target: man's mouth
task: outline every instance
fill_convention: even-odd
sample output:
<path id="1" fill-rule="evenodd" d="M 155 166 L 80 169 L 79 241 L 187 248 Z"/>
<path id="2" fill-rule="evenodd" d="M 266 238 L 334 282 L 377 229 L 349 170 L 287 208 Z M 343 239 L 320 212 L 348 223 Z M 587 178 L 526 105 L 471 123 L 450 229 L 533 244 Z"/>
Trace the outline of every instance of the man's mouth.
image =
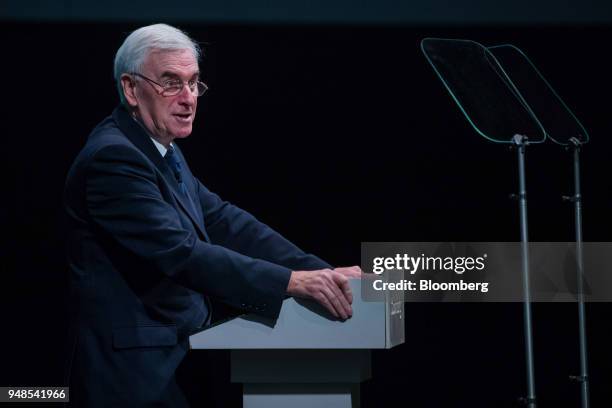
<path id="1" fill-rule="evenodd" d="M 180 113 L 178 114 L 174 114 L 174 115 L 179 121 L 184 122 L 190 122 L 192 117 L 192 114 L 190 113 Z"/>

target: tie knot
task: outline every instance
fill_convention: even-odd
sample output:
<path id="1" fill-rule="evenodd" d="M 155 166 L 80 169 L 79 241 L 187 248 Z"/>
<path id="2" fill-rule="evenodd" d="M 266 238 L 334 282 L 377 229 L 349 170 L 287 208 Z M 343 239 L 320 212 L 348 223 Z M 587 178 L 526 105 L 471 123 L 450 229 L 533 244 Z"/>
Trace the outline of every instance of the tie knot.
<path id="1" fill-rule="evenodd" d="M 170 145 L 164 157 L 168 165 L 172 171 L 178 183 L 182 183 L 182 171 L 180 161 L 172 145 Z"/>

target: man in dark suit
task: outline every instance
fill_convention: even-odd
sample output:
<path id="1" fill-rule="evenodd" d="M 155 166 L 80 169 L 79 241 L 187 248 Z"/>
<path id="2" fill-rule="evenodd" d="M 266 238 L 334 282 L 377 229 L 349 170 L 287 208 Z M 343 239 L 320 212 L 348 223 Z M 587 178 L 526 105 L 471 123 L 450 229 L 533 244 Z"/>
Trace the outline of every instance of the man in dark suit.
<path id="1" fill-rule="evenodd" d="M 235 308 L 275 319 L 286 295 L 313 298 L 327 308 L 332 315 L 344 319 L 350 317 L 352 296 L 347 277 L 361 275 L 358 267 L 332 269 L 326 262 L 303 251 L 246 212 L 219 198 L 194 177 L 175 141 L 191 134 L 198 99 L 208 88 L 199 80 L 199 47 L 181 31 L 166 25 L 158 24 L 139 29 L 129 35 L 118 51 L 115 60 L 115 75 L 122 104 L 93 130 L 68 174 L 65 193 L 65 205 L 68 221 L 68 255 L 70 270 L 71 318 L 70 355 L 67 367 L 72 401 L 75 406 L 187 406 L 186 401 L 174 379 L 175 370 L 188 350 L 188 335 L 210 323 L 212 313 L 210 298 Z"/>

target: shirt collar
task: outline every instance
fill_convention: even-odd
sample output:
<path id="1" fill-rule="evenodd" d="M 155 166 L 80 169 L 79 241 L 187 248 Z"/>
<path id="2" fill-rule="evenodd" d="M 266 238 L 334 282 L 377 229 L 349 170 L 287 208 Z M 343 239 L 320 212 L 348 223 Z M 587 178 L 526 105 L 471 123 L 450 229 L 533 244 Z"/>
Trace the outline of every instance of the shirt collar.
<path id="1" fill-rule="evenodd" d="M 151 139 L 158 150 L 162 157 L 166 157 L 165 156 L 168 150 L 169 149 L 162 144 L 157 141 L 157 140 L 150 136 Z M 172 147 L 172 144 L 171 145 Z"/>
<path id="2" fill-rule="evenodd" d="M 137 123 L 142 127 L 153 142 L 155 146 L 163 158 L 166 154 L 168 150 L 169 149 L 159 142 L 154 138 L 152 137 L 150 133 L 146 128 L 136 117 L 132 116 L 131 116 L 133 120 Z M 173 145 L 171 142 L 170 146 L 173 147 Z"/>

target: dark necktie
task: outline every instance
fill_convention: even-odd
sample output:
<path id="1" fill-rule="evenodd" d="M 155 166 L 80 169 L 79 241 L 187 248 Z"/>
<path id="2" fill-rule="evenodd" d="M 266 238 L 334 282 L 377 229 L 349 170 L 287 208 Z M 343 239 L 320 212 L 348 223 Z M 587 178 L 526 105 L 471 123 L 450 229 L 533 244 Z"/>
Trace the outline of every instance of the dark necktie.
<path id="1" fill-rule="evenodd" d="M 168 165 L 173 173 L 178 184 L 180 190 L 187 202 L 190 208 L 189 209 L 199 222 L 199 214 L 197 210 L 193 200 L 184 181 L 183 176 L 182 164 L 180 159 L 175 151 L 173 146 L 170 145 L 164 157 Z"/>

